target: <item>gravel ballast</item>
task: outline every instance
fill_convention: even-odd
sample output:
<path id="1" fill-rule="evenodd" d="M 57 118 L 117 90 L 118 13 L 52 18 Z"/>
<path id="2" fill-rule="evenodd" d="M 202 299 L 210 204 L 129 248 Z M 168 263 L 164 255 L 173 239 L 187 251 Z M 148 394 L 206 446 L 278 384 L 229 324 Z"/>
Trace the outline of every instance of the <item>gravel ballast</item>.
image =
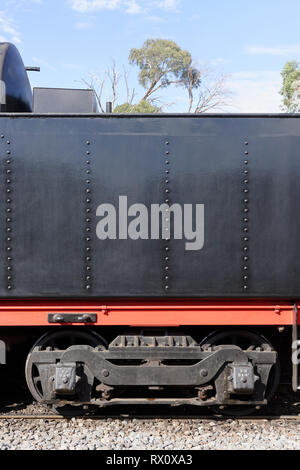
<path id="1" fill-rule="evenodd" d="M 300 450 L 300 422 L 282 419 L 253 421 L 228 419 L 221 420 L 181 419 L 110 419 L 98 420 L 73 418 L 68 420 L 38 420 L 4 419 L 0 421 L 0 450 L 135 450 L 210 450 L 214 449 L 225 450 L 261 450 L 265 449 Z"/>

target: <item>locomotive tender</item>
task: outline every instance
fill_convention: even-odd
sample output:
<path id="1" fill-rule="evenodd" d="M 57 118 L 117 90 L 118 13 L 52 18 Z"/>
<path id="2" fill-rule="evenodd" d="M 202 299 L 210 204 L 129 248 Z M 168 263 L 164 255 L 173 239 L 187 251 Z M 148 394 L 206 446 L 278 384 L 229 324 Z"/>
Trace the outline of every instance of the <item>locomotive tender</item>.
<path id="1" fill-rule="evenodd" d="M 298 388 L 297 343 L 298 311 L 300 300 L 300 184 L 300 119 L 298 115 L 122 115 L 97 113 L 92 90 L 35 89 L 33 99 L 25 67 L 16 48 L 10 43 L 0 43 L 0 145 L 1 183 L 0 214 L 1 228 L 0 247 L 1 265 L 0 288 L 0 363 L 5 364 L 21 344 L 27 351 L 25 373 L 28 386 L 35 400 L 55 406 L 61 413 L 70 405 L 77 413 L 92 405 L 101 406 L 123 403 L 187 404 L 218 407 L 230 413 L 265 406 L 272 398 L 280 381 L 291 382 L 295 392 Z"/>

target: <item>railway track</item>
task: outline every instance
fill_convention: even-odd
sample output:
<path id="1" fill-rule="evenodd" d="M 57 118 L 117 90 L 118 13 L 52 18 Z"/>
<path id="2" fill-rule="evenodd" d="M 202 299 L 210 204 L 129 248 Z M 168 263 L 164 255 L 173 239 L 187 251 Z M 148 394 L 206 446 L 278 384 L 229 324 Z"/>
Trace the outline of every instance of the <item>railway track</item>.
<path id="1" fill-rule="evenodd" d="M 241 421 L 274 421 L 283 420 L 296 421 L 300 421 L 300 415 L 290 415 L 268 416 L 255 416 L 233 417 L 229 417 L 221 416 L 223 417 L 209 415 L 201 416 L 183 416 L 177 415 L 176 419 L 192 419 L 205 420 L 226 421 L 230 420 Z M 58 415 L 21 415 L 19 414 L 15 415 L 8 414 L 4 415 L 0 415 L 0 420 L 68 420 L 72 419 L 81 420 L 95 420 L 93 421 L 116 418 L 120 419 L 124 418 L 128 419 L 130 416 L 119 415 L 119 416 L 114 415 L 98 416 L 69 417 Z M 143 415 L 139 416 L 134 416 L 134 419 L 157 419 L 168 418 L 166 417 L 151 415 L 144 416 Z M 172 418 L 175 418 L 173 415 Z"/>

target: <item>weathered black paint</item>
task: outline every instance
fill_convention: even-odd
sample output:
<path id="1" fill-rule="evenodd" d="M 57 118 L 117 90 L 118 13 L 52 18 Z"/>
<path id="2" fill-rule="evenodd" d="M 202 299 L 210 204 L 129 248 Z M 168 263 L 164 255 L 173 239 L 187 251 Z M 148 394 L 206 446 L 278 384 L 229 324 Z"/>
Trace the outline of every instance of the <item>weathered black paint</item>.
<path id="1" fill-rule="evenodd" d="M 0 250 L 2 272 L 0 279 L 0 296 L 12 298 L 179 297 L 219 298 L 274 297 L 292 299 L 300 297 L 300 259 L 298 255 L 300 227 L 300 150 L 300 119 L 295 116 L 165 116 L 111 116 L 99 115 L 53 116 L 33 115 L 0 115 L 0 130 L 1 185 L 0 212 L 1 229 Z M 166 161 L 169 161 L 169 203 L 205 204 L 205 243 L 202 251 L 186 251 L 182 240 L 112 240 L 100 241 L 96 236 L 96 207 L 103 202 L 117 205 L 119 195 L 127 195 L 129 204 L 142 203 L 149 207 L 153 203 L 162 203 L 165 199 Z M 89 174 L 91 193 L 87 204 L 87 167 L 91 170 Z M 7 223 L 6 207 L 10 208 L 11 222 Z M 91 208 L 88 226 L 86 220 L 86 207 Z M 11 169 L 10 178 L 11 182 L 7 184 L 7 168 Z M 7 242 L 7 224 L 12 230 Z M 91 228 L 87 240 L 86 226 Z M 165 247 L 169 248 L 167 262 Z M 169 280 L 165 279 L 167 265 Z M 86 261 L 88 246 L 90 259 Z M 245 242 L 245 216 L 247 231 Z"/>

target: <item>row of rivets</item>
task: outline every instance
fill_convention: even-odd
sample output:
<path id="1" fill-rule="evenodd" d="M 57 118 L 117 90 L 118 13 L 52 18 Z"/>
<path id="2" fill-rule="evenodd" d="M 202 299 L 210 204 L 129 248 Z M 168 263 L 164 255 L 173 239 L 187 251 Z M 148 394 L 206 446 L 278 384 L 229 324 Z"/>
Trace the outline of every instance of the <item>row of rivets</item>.
<path id="1" fill-rule="evenodd" d="M 164 216 L 165 218 L 165 223 L 164 225 L 166 232 L 163 236 L 163 238 L 165 241 L 163 251 L 163 278 L 164 288 L 166 292 L 169 290 L 170 278 L 170 268 L 169 264 L 170 256 L 170 248 L 167 244 L 170 239 L 170 213 L 168 207 Z M 164 174 L 164 180 L 163 189 L 165 200 L 163 202 L 169 206 L 170 202 L 169 198 L 170 190 L 169 183 L 170 185 L 170 152 L 169 141 L 165 141 L 165 152 L 164 159 L 165 157 Z"/>
<path id="2" fill-rule="evenodd" d="M 90 209 L 91 201 L 91 160 L 90 141 L 86 141 L 86 145 L 85 156 L 86 160 L 85 173 L 85 185 L 84 189 L 85 211 L 85 222 L 84 226 L 85 228 L 85 252 L 84 256 L 85 280 L 85 289 L 89 291 L 92 287 L 91 258 L 91 207 Z"/>
<path id="3" fill-rule="evenodd" d="M 5 203 L 6 201 L 5 210 L 6 216 L 5 233 L 6 249 L 7 255 L 6 259 L 5 268 L 6 284 L 7 290 L 11 290 L 13 287 L 13 278 L 12 255 L 12 200 L 12 158 L 10 146 L 11 143 L 10 140 L 6 140 L 5 154 L 4 161 L 4 173 Z M 1 134 L 2 142 L 5 138 L 5 134 Z"/>
<path id="4" fill-rule="evenodd" d="M 244 156 L 243 154 L 244 161 L 242 179 L 242 187 L 243 199 L 242 210 L 243 214 L 242 235 L 243 257 L 242 271 L 243 283 L 243 291 L 247 292 L 248 288 L 249 276 L 249 253 L 248 255 L 249 247 L 249 146 L 248 148 L 249 143 L 246 139 L 244 142 Z"/>

